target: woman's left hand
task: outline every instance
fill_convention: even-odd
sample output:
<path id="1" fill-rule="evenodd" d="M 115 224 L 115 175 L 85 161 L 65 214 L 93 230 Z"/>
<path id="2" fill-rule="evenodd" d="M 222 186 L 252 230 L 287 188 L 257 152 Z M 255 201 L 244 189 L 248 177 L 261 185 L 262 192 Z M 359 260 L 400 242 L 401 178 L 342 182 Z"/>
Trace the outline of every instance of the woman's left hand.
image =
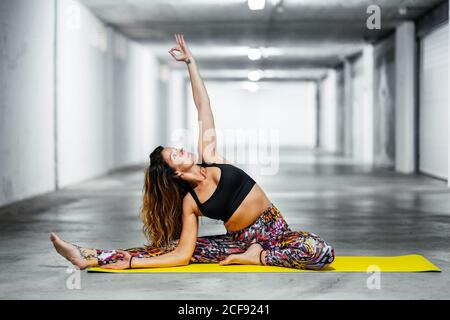
<path id="1" fill-rule="evenodd" d="M 117 252 L 122 254 L 123 256 L 123 260 L 118 260 L 117 262 L 101 266 L 101 268 L 108 269 L 121 270 L 130 268 L 129 267 L 130 261 L 132 256 L 131 255 L 131 254 L 126 251 L 121 250 L 117 250 Z"/>

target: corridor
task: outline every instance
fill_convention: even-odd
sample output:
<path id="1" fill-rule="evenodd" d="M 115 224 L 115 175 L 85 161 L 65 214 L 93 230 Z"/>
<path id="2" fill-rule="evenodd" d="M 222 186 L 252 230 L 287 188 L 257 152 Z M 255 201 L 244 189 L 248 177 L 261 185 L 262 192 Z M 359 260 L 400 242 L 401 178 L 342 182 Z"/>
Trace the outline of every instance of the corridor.
<path id="1" fill-rule="evenodd" d="M 406 175 L 356 164 L 345 158 L 311 150 L 298 148 L 281 150 L 278 176 L 255 177 L 294 230 L 308 230 L 320 234 L 334 245 L 337 255 L 398 255 L 416 253 L 424 255 L 441 268 L 442 273 L 382 273 L 380 290 L 369 290 L 365 284 L 370 274 L 360 273 L 257 273 L 127 274 L 81 273 L 80 289 L 67 290 L 66 283 L 71 274 L 66 273 L 71 265 L 55 252 L 48 238 L 49 232 L 56 231 L 64 239 L 83 246 L 112 249 L 134 247 L 145 243 L 138 214 L 143 176 L 143 167 L 137 167 L 119 171 L 3 208 L 0 212 L 1 250 L 0 299 L 187 299 L 284 299 L 448 299 L 450 253 L 448 247 L 450 236 L 450 195 L 444 182 L 420 175 Z M 202 216 L 198 236 L 225 233 L 225 227 L 214 220 Z"/>

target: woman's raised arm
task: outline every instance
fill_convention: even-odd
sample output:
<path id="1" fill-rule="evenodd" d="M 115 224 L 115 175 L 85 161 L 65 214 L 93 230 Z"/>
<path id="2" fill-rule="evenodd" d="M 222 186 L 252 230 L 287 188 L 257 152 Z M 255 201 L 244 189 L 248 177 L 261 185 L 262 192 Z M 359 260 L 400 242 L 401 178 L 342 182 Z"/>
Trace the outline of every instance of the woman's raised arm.
<path id="1" fill-rule="evenodd" d="M 175 60 L 185 62 L 188 66 L 194 102 L 198 111 L 199 131 L 199 140 L 198 144 L 199 152 L 199 161 L 222 163 L 226 160 L 216 154 L 216 133 L 214 119 L 210 104 L 210 100 L 205 86 L 198 69 L 197 64 L 193 56 L 185 42 L 183 35 L 175 34 L 175 38 L 177 42 L 178 46 L 172 48 L 169 52 L 174 58 Z M 173 51 L 180 51 L 180 55 L 176 56 Z"/>

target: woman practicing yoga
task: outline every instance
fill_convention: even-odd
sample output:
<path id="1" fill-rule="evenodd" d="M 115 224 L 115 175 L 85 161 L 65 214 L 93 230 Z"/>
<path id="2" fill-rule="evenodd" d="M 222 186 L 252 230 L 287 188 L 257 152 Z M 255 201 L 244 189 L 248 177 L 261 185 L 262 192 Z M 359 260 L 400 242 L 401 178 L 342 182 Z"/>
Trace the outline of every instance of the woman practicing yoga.
<path id="1" fill-rule="evenodd" d="M 55 233 L 51 233 L 51 239 L 58 253 L 63 256 L 80 269 L 97 266 L 104 268 L 118 269 L 181 266 L 191 262 L 229 264 L 257 264 L 305 269 L 322 269 L 334 261 L 334 248 L 314 233 L 291 230 L 281 213 L 268 198 L 258 184 L 242 170 L 228 162 L 216 153 L 216 136 L 213 116 L 208 95 L 195 61 L 182 35 L 175 34 L 177 46 L 168 51 L 174 59 L 187 64 L 200 125 L 198 159 L 194 154 L 178 148 L 158 146 L 150 155 L 150 164 L 145 170 L 142 206 L 140 212 L 144 225 L 143 230 L 151 243 L 147 246 L 122 250 L 103 250 L 80 247 L 60 239 Z M 227 234 L 198 237 L 198 216 L 205 216 L 223 221 Z"/>

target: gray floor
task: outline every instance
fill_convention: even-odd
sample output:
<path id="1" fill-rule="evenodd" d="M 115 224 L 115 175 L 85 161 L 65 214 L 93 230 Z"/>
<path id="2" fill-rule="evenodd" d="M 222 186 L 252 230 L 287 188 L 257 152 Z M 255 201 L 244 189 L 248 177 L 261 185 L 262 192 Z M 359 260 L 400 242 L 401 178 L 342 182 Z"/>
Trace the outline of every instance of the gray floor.
<path id="1" fill-rule="evenodd" d="M 442 269 L 442 273 L 386 273 L 381 275 L 381 288 L 369 290 L 366 283 L 369 275 L 364 273 L 266 273 L 130 274 L 95 274 L 81 271 L 80 289 L 67 289 L 67 283 L 75 277 L 68 273 L 69 264 L 54 252 L 48 237 L 50 231 L 56 231 L 63 238 L 83 246 L 106 248 L 123 248 L 143 244 L 145 240 L 141 230 L 138 214 L 144 172 L 140 168 L 124 170 L 0 209 L 1 246 L 0 251 L 0 299 L 260 299 L 450 299 L 449 247 L 450 239 L 450 191 L 446 186 L 446 182 L 421 175 L 404 175 L 381 169 L 373 170 L 345 159 L 307 150 L 284 150 L 280 158 L 280 167 L 277 176 L 259 176 L 255 168 L 251 170 L 242 165 L 257 181 L 284 215 L 292 229 L 311 231 L 318 234 L 334 245 L 337 255 L 398 255 L 412 253 L 423 254 Z M 224 226 L 204 217 L 200 226 L 200 235 L 224 233 Z"/>

